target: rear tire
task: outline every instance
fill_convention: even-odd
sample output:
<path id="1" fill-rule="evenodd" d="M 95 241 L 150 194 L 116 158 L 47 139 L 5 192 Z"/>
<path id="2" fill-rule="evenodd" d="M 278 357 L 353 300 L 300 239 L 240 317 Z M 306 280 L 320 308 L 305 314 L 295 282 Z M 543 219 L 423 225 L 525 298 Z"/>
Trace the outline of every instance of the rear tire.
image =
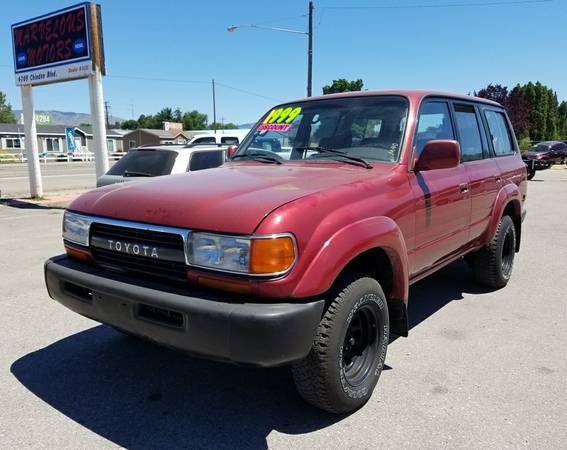
<path id="1" fill-rule="evenodd" d="M 334 297 L 319 324 L 312 348 L 307 357 L 292 366 L 293 377 L 297 389 L 302 398 L 315 407 L 337 414 L 350 412 L 359 408 L 368 401 L 377 383 L 383 367 L 389 338 L 389 320 L 387 302 L 382 289 L 376 280 L 361 274 L 351 273 L 344 277 L 335 292 Z"/>
<path id="2" fill-rule="evenodd" d="M 489 288 L 496 289 L 504 287 L 508 282 L 512 273 L 516 244 L 516 234 L 514 224 L 510 216 L 506 215 L 501 218 L 496 232 L 490 243 L 474 254 L 473 265 L 473 269 L 476 281 L 480 284 Z"/>

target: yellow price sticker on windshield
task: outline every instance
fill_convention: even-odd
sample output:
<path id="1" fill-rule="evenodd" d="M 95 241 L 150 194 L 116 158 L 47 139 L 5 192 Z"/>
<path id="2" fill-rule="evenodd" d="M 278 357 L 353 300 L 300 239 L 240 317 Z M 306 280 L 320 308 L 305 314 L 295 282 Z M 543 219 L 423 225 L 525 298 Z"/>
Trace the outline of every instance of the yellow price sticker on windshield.
<path id="1" fill-rule="evenodd" d="M 289 107 L 281 108 L 273 109 L 268 115 L 263 122 L 263 124 L 273 124 L 275 123 L 280 124 L 284 123 L 286 124 L 290 124 L 300 115 L 302 111 L 302 107 L 294 107 L 296 108 Z"/>

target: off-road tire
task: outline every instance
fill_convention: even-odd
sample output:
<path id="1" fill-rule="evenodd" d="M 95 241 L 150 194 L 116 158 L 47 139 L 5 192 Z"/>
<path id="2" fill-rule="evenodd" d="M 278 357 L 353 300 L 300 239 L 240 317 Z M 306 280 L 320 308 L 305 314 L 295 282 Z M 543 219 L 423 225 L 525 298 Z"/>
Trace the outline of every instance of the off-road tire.
<path id="1" fill-rule="evenodd" d="M 386 298 L 380 285 L 376 280 L 363 274 L 351 273 L 343 277 L 329 296 L 331 301 L 319 324 L 312 348 L 307 357 L 292 366 L 293 378 L 297 389 L 302 398 L 312 405 L 328 412 L 339 414 L 353 411 L 365 404 L 370 397 L 379 379 L 385 360 L 389 336 L 389 318 Z M 359 334 L 357 324 L 374 322 L 374 326 L 363 326 L 359 329 L 375 330 Z M 360 349 L 364 342 L 369 342 L 364 351 Z M 355 339 L 359 339 L 359 348 L 356 348 Z M 360 352 L 360 356 L 352 356 L 355 352 Z"/>
<path id="2" fill-rule="evenodd" d="M 536 173 L 536 170 L 534 169 L 528 169 L 527 175 L 527 179 L 529 180 L 533 179 Z"/>
<path id="3" fill-rule="evenodd" d="M 473 265 L 473 269 L 475 278 L 478 283 L 488 288 L 497 289 L 504 287 L 508 282 L 512 273 L 516 242 L 516 233 L 513 221 L 510 216 L 506 215 L 501 218 L 496 232 L 490 243 L 474 254 Z"/>

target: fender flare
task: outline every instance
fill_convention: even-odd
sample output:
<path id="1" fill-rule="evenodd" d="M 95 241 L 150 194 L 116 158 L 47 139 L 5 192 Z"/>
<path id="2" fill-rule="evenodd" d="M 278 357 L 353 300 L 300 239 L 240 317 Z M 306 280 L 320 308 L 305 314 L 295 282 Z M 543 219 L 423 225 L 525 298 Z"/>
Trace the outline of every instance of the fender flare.
<path id="1" fill-rule="evenodd" d="M 509 204 L 512 204 L 514 209 L 514 215 L 512 218 L 517 228 L 518 234 L 516 247 L 516 252 L 519 248 L 521 227 L 522 207 L 521 194 L 518 187 L 514 184 L 510 183 L 501 188 L 496 198 L 493 208 L 492 214 L 484 237 L 483 242 L 487 243 L 491 241 L 495 235 L 501 218 L 505 210 Z"/>
<path id="2" fill-rule="evenodd" d="M 316 295 L 331 288 L 338 276 L 353 259 L 366 251 L 376 248 L 380 248 L 385 251 L 391 262 L 393 275 L 393 284 L 390 298 L 400 300 L 407 304 L 409 284 L 407 249 L 403 235 L 397 224 L 389 217 L 379 216 L 361 220 L 350 224 L 337 231 L 324 242 L 317 254 L 303 274 L 300 281 L 295 288 L 292 296 L 302 297 Z"/>

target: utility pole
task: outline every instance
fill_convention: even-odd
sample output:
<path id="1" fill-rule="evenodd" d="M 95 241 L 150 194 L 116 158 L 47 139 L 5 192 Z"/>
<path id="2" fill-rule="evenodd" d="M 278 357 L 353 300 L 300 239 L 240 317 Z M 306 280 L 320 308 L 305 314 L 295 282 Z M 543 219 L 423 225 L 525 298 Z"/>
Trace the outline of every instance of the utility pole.
<path id="1" fill-rule="evenodd" d="M 308 11 L 308 18 L 309 22 L 308 27 L 308 70 L 307 79 L 308 77 L 307 84 L 307 97 L 312 97 L 312 58 L 313 50 L 312 46 L 313 34 L 313 2 L 309 0 Z"/>
<path id="2" fill-rule="evenodd" d="M 110 128 L 109 116 L 110 104 L 108 101 L 104 101 L 105 116 L 106 124 L 107 129 Z"/>
<path id="3" fill-rule="evenodd" d="M 213 128 L 215 135 L 216 133 L 217 128 L 216 117 L 216 107 L 215 88 L 215 82 L 213 78 L 212 80 L 212 89 L 213 109 Z"/>

